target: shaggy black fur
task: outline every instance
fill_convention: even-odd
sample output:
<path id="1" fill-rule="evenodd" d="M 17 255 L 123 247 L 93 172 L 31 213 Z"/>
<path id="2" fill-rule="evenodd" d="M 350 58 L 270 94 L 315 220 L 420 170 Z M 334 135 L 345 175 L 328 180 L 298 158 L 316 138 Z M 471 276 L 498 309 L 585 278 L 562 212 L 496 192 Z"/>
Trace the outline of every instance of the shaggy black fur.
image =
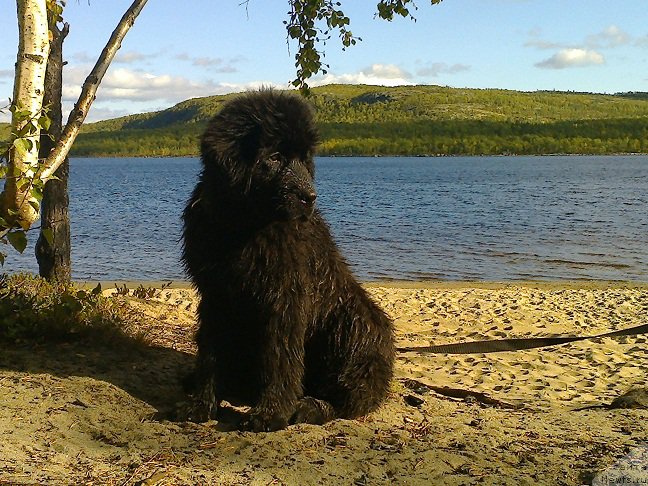
<path id="1" fill-rule="evenodd" d="M 221 400 L 253 406 L 248 419 L 241 424 L 242 429 L 257 431 L 275 430 L 297 422 L 322 423 L 337 417 L 354 418 L 376 409 L 385 398 L 392 375 L 394 352 L 392 323 L 355 280 L 332 239 L 329 228 L 314 205 L 315 197 L 313 156 L 317 135 L 310 108 L 299 96 L 268 90 L 242 95 L 227 103 L 206 129 L 201 144 L 203 171 L 184 212 L 184 263 L 200 295 L 197 366 L 192 378 L 194 388 L 190 404 L 182 417 L 199 422 L 213 417 Z"/>

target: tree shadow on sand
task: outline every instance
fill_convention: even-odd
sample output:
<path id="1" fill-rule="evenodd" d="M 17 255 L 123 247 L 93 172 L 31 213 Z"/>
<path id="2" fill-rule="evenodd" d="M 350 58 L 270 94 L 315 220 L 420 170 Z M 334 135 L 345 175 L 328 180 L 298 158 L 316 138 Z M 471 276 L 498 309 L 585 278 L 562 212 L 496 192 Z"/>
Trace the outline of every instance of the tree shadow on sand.
<path id="1" fill-rule="evenodd" d="M 177 402 L 182 401 L 185 397 L 181 384 L 181 379 L 193 366 L 194 357 L 190 354 L 166 348 L 147 345 L 138 340 L 125 336 L 111 338 L 105 342 L 89 338 L 53 343 L 27 343 L 16 344 L 0 341 L 0 347 L 4 348 L 0 356 L 0 370 L 4 370 L 29 373 L 44 373 L 64 378 L 76 376 L 88 377 L 110 383 L 123 390 L 132 396 L 154 407 L 160 417 L 168 417 Z"/>

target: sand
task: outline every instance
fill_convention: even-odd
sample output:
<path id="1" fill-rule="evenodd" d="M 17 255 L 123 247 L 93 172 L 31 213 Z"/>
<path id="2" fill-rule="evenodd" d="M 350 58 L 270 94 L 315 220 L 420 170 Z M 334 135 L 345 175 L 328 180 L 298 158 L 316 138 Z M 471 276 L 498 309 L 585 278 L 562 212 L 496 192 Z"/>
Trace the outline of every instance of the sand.
<path id="1" fill-rule="evenodd" d="M 42 346 L 28 345 L 6 347 L 0 355 L 0 484 L 192 485 L 197 484 L 326 484 L 347 485 L 402 484 L 412 485 L 445 484 L 549 485 L 610 484 L 620 477 L 648 482 L 648 409 L 601 408 L 633 387 L 645 387 L 648 368 L 647 335 L 595 339 L 545 349 L 491 354 L 455 355 L 399 353 L 391 396 L 381 409 L 360 420 L 338 420 L 322 426 L 298 425 L 279 432 L 255 434 L 230 431 L 214 420 L 205 424 L 175 423 L 163 419 L 171 405 L 183 397 L 177 379 L 192 365 L 195 295 L 189 288 L 168 288 L 145 300 L 130 297 L 128 302 L 142 312 L 141 329 L 151 344 L 144 347 L 74 343 Z M 580 282 L 555 284 L 392 283 L 368 285 L 368 290 L 395 321 L 399 346 L 442 344 L 471 340 L 573 334 L 594 334 L 648 322 L 648 286 Z M 459 389 L 458 399 L 437 393 L 432 387 Z"/>

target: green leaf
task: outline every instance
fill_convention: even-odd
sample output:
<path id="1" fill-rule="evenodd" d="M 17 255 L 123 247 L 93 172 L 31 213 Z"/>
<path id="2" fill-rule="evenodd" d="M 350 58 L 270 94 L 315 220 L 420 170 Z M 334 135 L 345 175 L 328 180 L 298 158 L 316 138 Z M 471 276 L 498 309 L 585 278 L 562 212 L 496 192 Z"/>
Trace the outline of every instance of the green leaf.
<path id="1" fill-rule="evenodd" d="M 43 191 L 41 186 L 36 184 L 34 184 L 31 188 L 30 192 L 32 197 L 37 201 L 41 202 L 43 197 Z"/>
<path id="2" fill-rule="evenodd" d="M 27 179 L 29 178 L 22 177 L 16 181 L 16 186 L 18 187 L 19 191 L 24 193 L 25 192 L 29 191 L 32 184 L 31 180 Z"/>
<path id="3" fill-rule="evenodd" d="M 83 307 L 81 303 L 77 298 L 76 295 L 72 295 L 68 293 L 65 293 L 60 296 L 61 303 L 71 311 L 73 312 L 77 312 L 81 311 Z"/>
<path id="4" fill-rule="evenodd" d="M 27 239 L 25 231 L 15 231 L 7 234 L 8 241 L 15 250 L 22 254 L 25 249 L 27 245 Z"/>
<path id="5" fill-rule="evenodd" d="M 301 33 L 301 30 L 299 26 L 292 26 L 288 29 L 288 33 L 290 37 L 294 39 L 299 37 Z"/>
<path id="6" fill-rule="evenodd" d="M 23 121 L 28 120 L 31 116 L 31 112 L 28 110 L 20 109 L 16 109 L 14 112 L 14 117 L 19 121 Z"/>
<path id="7" fill-rule="evenodd" d="M 47 115 L 43 115 L 39 118 L 38 123 L 42 130 L 48 131 L 51 125 L 52 121 Z"/>
<path id="8" fill-rule="evenodd" d="M 43 228 L 45 229 L 41 229 L 41 233 L 51 248 L 52 247 L 54 246 L 53 239 L 54 241 L 54 237 L 52 229 L 48 228 Z"/>
<path id="9" fill-rule="evenodd" d="M 97 295 L 101 294 L 102 290 L 101 283 L 98 283 L 96 287 L 91 291 L 92 295 Z"/>
<path id="10" fill-rule="evenodd" d="M 34 211 L 38 213 L 40 210 L 40 203 L 37 201 L 33 200 L 29 200 L 28 202 L 30 206 L 34 209 Z"/>
<path id="11" fill-rule="evenodd" d="M 18 138 L 13 141 L 13 145 L 18 153 L 22 155 L 24 155 L 30 151 L 32 147 L 32 141 L 26 138 Z"/>

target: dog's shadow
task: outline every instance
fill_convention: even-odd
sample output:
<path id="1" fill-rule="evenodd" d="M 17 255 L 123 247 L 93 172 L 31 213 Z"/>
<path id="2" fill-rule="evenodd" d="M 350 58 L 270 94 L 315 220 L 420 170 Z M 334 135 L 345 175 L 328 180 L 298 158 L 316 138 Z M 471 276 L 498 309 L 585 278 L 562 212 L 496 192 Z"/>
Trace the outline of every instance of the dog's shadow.
<path id="1" fill-rule="evenodd" d="M 182 384 L 182 378 L 194 367 L 194 356 L 188 353 L 162 347 L 148 345 L 127 336 L 119 336 L 108 341 L 92 338 L 47 343 L 25 342 L 18 345 L 0 341 L 0 348 L 4 348 L 0 356 L 0 370 L 39 374 L 44 373 L 63 378 L 78 376 L 86 377 L 110 383 L 136 398 L 148 404 L 158 411 L 151 417 L 156 420 L 175 420 L 175 411 L 179 404 L 187 400 Z M 241 419 L 242 414 L 236 410 L 224 408 L 219 411 L 217 428 L 221 430 L 232 430 Z"/>

